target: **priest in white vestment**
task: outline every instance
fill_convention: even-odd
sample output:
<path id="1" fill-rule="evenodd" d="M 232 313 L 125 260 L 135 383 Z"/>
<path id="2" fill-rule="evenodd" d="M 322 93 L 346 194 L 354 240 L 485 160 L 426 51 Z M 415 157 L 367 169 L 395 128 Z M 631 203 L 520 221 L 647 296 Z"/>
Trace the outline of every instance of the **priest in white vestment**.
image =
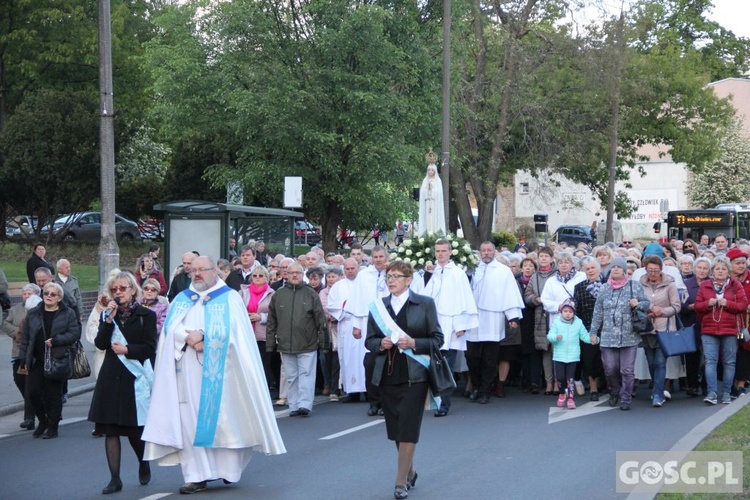
<path id="1" fill-rule="evenodd" d="M 345 310 L 346 304 L 353 296 L 355 284 L 355 279 L 360 268 L 354 257 L 344 260 L 344 278 L 335 283 L 329 292 L 327 300 L 326 309 L 331 316 L 338 321 L 337 330 L 338 353 L 342 385 L 344 392 L 348 395 L 366 392 L 365 373 L 363 361 L 366 350 L 364 346 L 364 342 L 353 337 L 354 316 Z"/>
<path id="2" fill-rule="evenodd" d="M 353 319 L 353 336 L 357 342 L 361 343 L 364 354 L 363 358 L 367 396 L 370 406 L 367 412 L 368 416 L 377 416 L 381 411 L 378 387 L 371 384 L 375 358 L 364 348 L 364 343 L 367 333 L 367 327 L 369 312 L 369 304 L 377 299 L 390 295 L 386 282 L 386 271 L 388 264 L 388 254 L 384 247 L 376 245 L 371 252 L 372 265 L 361 269 L 357 275 L 352 296 L 345 306 L 345 312 L 351 315 Z"/>
<path id="3" fill-rule="evenodd" d="M 424 278 L 425 284 L 420 294 L 432 297 L 436 304 L 439 320 L 444 336 L 444 343 L 441 348 L 450 366 L 454 366 L 456 351 L 466 351 L 466 331 L 479 326 L 477 310 L 469 281 L 465 271 L 450 260 L 452 245 L 449 240 L 441 239 L 435 243 L 434 250 L 437 263 L 432 269 L 427 269 Z M 444 395 L 440 406 L 435 416 L 442 417 L 447 415 L 451 404 L 449 395 Z"/>
<path id="4" fill-rule="evenodd" d="M 506 337 L 506 318 L 512 328 L 518 328 L 524 305 L 518 285 L 509 267 L 502 264 L 495 259 L 496 248 L 492 242 L 485 242 L 480 245 L 480 262 L 473 275 L 472 284 L 474 298 L 477 306 L 479 326 L 467 331 L 467 350 L 466 357 L 471 377 L 473 389 L 470 399 L 475 400 L 481 404 L 489 403 L 490 387 L 497 374 L 498 384 L 503 385 L 507 377 L 507 373 L 498 373 L 498 355 L 501 341 Z"/>
<path id="5" fill-rule="evenodd" d="M 171 305 L 158 346 L 151 405 L 143 436 L 146 445 L 145 460 L 156 460 L 159 465 L 181 465 L 185 483 L 179 493 L 187 494 L 205 491 L 208 481 L 222 479 L 227 483 L 237 482 L 250 460 L 252 450 L 275 456 L 286 452 L 275 419 L 259 353 L 247 312 L 239 294 L 219 279 L 212 260 L 206 256 L 196 258 L 192 266 L 191 287 L 176 296 Z"/>

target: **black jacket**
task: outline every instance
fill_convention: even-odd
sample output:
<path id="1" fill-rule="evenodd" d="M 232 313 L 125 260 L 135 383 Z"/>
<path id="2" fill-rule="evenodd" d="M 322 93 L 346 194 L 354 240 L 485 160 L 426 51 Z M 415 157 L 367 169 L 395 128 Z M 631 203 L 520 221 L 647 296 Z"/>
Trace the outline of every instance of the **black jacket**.
<path id="1" fill-rule="evenodd" d="M 103 321 L 99 325 L 98 332 L 94 342 L 97 348 L 105 351 L 105 357 L 98 375 L 88 417 L 91 422 L 129 426 L 137 426 L 137 417 L 134 386 L 135 377 L 121 361 L 111 348 L 111 338 L 114 331 L 114 324 Z M 149 359 L 153 362 L 157 341 L 156 316 L 154 312 L 139 305 L 125 323 L 121 324 L 119 314 L 114 318 L 127 342 L 128 352 L 125 357 L 143 363 Z"/>
<path id="2" fill-rule="evenodd" d="M 29 283 L 36 283 L 34 274 L 37 269 L 41 268 L 45 268 L 49 269 L 54 276 L 55 272 L 54 267 L 48 262 L 40 258 L 36 254 L 32 253 L 31 257 L 28 259 L 26 267 L 27 267 L 27 276 L 29 280 Z"/>
<path id="3" fill-rule="evenodd" d="M 74 311 L 61 302 L 59 306 L 59 310 L 52 323 L 51 331 L 49 336 L 52 340 L 51 355 L 56 358 L 62 358 L 67 355 L 70 346 L 80 339 L 81 332 L 79 323 Z M 46 339 L 43 318 L 44 302 L 40 304 L 28 312 L 23 328 L 19 353 L 19 358 L 29 368 L 33 367 L 35 361 L 43 363 L 43 359 L 34 360 L 34 347 L 38 338 Z"/>
<path id="4" fill-rule="evenodd" d="M 177 295 L 181 292 L 189 287 L 191 282 L 190 278 L 188 273 L 183 272 L 179 272 L 174 278 L 171 283 L 168 293 L 167 298 L 171 303 Z"/>
<path id="5" fill-rule="evenodd" d="M 252 279 L 250 274 L 248 274 L 247 278 L 243 278 L 242 269 L 236 269 L 231 271 L 224 282 L 231 288 L 239 292 L 242 284 L 249 285 Z"/>
<path id="6" fill-rule="evenodd" d="M 435 303 L 432 298 L 415 294 L 409 290 L 409 298 L 403 307 L 407 308 L 406 312 L 407 326 L 406 333 L 415 339 L 416 346 L 414 350 L 416 354 L 430 354 L 430 345 L 435 352 L 443 345 L 444 337 L 438 320 Z M 381 340 L 385 337 L 370 313 L 368 319 L 367 336 L 365 342 L 366 348 L 372 353 L 376 355 L 372 384 L 379 385 L 385 363 L 387 350 L 380 351 Z M 421 364 L 410 357 L 407 357 L 409 376 L 409 381 L 413 383 L 428 381 L 428 372 Z M 387 308 L 390 304 L 391 297 L 390 295 L 381 299 Z"/>

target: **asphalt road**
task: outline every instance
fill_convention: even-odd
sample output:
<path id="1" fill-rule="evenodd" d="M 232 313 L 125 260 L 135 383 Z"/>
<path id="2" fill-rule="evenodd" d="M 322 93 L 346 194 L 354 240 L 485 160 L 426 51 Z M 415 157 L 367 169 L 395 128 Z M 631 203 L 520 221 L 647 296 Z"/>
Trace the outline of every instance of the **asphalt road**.
<path id="1" fill-rule="evenodd" d="M 615 452 L 619 450 L 668 450 L 705 419 L 727 408 L 721 405 L 710 407 L 680 394 L 662 408 L 652 408 L 647 402 L 647 388 L 642 386 L 630 412 L 608 409 L 607 402 L 581 404 L 577 410 L 557 410 L 554 397 L 522 394 L 512 388 L 507 399 L 493 399 L 490 405 L 478 405 L 456 396 L 450 416 L 439 419 L 426 412 L 415 464 L 420 477 L 409 498 L 511 498 L 602 499 L 615 497 Z M 217 481 L 203 497 L 215 498 L 297 499 L 301 498 L 368 499 L 391 499 L 397 461 L 394 444 L 386 440 L 382 419 L 365 416 L 367 405 L 330 403 L 322 397 L 309 418 L 288 418 L 284 410 L 277 412 L 278 422 L 288 453 L 277 457 L 255 456 L 238 484 L 226 486 Z M 109 480 L 103 439 L 89 436 L 93 425 L 85 421 L 91 392 L 73 397 L 64 407 L 64 419 L 58 440 L 32 439 L 30 432 L 18 429 L 22 414 L 11 414 L 0 418 L 1 498 L 70 499 L 102 498 L 100 492 Z M 141 487 L 137 480 L 137 463 L 127 442 L 123 440 L 123 491 L 115 495 L 118 500 L 175 496 L 182 481 L 179 467 L 152 467 L 152 483 Z M 742 399 L 732 405 L 746 404 Z"/>

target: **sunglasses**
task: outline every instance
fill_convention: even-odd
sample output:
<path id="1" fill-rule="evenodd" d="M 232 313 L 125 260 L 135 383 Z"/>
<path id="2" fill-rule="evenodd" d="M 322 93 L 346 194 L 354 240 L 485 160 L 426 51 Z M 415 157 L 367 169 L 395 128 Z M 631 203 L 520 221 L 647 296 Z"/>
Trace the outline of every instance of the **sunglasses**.
<path id="1" fill-rule="evenodd" d="M 59 295 L 55 292 L 44 292 L 43 295 L 47 297 L 56 297 Z"/>
<path id="2" fill-rule="evenodd" d="M 110 292 L 114 294 L 115 293 L 119 291 L 119 292 L 123 293 L 129 289 L 130 288 L 129 284 L 128 286 L 114 286 L 110 288 Z"/>
<path id="3" fill-rule="evenodd" d="M 631 244 L 634 242 L 630 241 L 623 241 L 623 244 Z"/>
<path id="4" fill-rule="evenodd" d="M 144 287 L 143 290 L 145 291 L 152 292 L 156 292 L 160 291 L 156 288 L 152 287 L 148 286 L 150 287 Z"/>
<path id="5" fill-rule="evenodd" d="M 266 276 L 263 274 L 252 274 L 254 275 L 250 275 L 254 278 L 262 278 Z"/>

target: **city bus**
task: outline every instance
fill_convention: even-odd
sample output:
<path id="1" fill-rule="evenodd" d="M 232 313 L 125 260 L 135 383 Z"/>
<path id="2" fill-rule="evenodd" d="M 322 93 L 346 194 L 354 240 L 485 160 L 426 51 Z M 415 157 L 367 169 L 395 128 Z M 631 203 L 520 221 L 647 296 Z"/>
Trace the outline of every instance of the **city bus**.
<path id="1" fill-rule="evenodd" d="M 731 241 L 741 238 L 750 239 L 750 204 L 722 204 L 713 209 L 704 209 L 669 211 L 667 219 L 668 237 L 683 240 L 688 238 L 698 241 L 702 235 L 707 234 L 712 241 L 718 233 L 722 233 Z"/>

